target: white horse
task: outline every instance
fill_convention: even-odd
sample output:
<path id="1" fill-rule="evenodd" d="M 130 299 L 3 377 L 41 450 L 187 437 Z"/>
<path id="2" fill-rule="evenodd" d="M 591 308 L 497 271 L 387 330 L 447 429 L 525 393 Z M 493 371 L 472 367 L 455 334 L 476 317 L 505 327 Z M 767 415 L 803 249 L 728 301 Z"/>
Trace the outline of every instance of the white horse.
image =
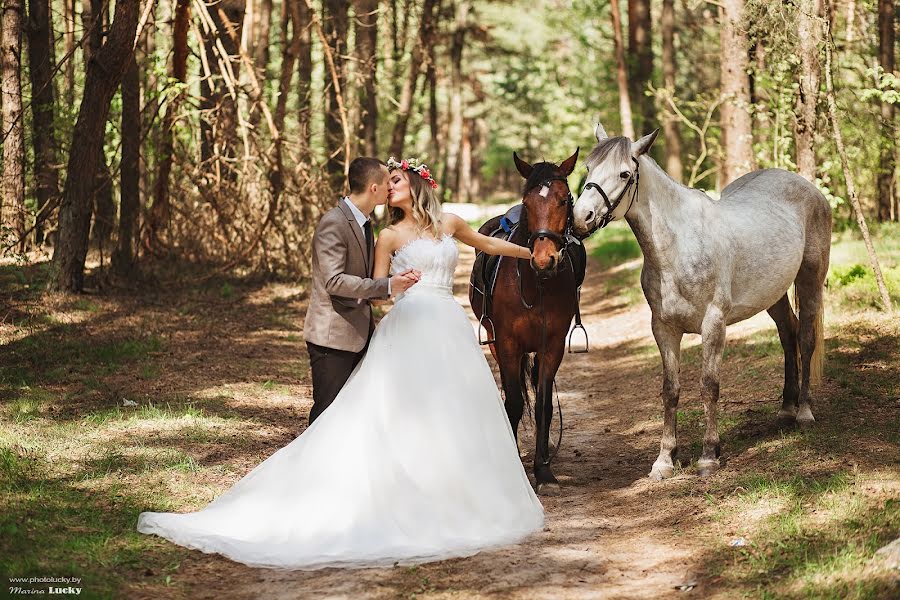
<path id="1" fill-rule="evenodd" d="M 652 331 L 662 359 L 664 422 L 659 455 L 649 475 L 657 481 L 672 475 L 676 446 L 676 418 L 679 395 L 680 344 L 684 333 L 701 334 L 703 359 L 701 393 L 707 426 L 697 470 L 704 476 L 718 469 L 720 450 L 716 413 L 719 394 L 719 371 L 726 339 L 726 326 L 766 310 L 776 323 L 785 358 L 783 401 L 779 416 L 806 425 L 813 423 L 809 385 L 821 376 L 823 353 L 823 285 L 829 262 L 832 217 L 829 203 L 813 184 L 796 174 L 775 168 L 749 173 L 727 186 L 717 202 L 701 191 L 677 184 L 646 154 L 657 136 L 658 130 L 634 142 L 624 137 L 609 138 L 600 124 L 594 130 L 598 143 L 586 160 L 588 173 L 585 187 L 574 207 L 575 231 L 583 237 L 614 220 L 625 218 L 634 233 L 644 256 L 641 285 L 652 312 Z M 799 322 L 792 309 L 786 292 L 794 282 L 799 306 Z"/>

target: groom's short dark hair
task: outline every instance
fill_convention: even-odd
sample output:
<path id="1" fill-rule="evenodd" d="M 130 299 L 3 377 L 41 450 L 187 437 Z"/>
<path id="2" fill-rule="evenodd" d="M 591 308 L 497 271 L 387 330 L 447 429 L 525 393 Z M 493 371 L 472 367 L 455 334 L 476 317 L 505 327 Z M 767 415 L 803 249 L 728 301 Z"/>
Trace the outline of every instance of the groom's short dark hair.
<path id="1" fill-rule="evenodd" d="M 350 164 L 348 172 L 348 182 L 351 193 L 363 193 L 370 184 L 375 183 L 381 183 L 383 180 L 383 172 L 382 167 L 387 164 L 377 158 L 367 157 L 357 157 Z"/>

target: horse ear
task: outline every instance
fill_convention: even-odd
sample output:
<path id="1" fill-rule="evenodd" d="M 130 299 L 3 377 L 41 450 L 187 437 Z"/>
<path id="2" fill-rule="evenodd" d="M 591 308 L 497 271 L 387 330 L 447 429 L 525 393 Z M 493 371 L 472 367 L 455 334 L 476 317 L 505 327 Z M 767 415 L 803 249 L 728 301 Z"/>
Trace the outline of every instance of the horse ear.
<path id="1" fill-rule="evenodd" d="M 518 171 L 522 176 L 523 178 L 528 179 L 532 173 L 533 169 L 532 165 L 531 165 L 519 158 L 515 151 L 513 154 L 515 164 Z"/>
<path id="2" fill-rule="evenodd" d="M 571 174 L 575 167 L 579 152 L 581 148 L 577 148 L 575 153 L 563 162 L 560 166 L 560 170 L 563 176 L 566 177 Z"/>
<path id="3" fill-rule="evenodd" d="M 632 155 L 636 158 L 644 154 L 646 154 L 657 137 L 659 132 L 658 128 L 649 134 L 632 143 Z"/>
<path id="4" fill-rule="evenodd" d="M 609 138 L 605 130 L 599 121 L 598 122 L 594 131 L 598 143 L 603 141 Z"/>

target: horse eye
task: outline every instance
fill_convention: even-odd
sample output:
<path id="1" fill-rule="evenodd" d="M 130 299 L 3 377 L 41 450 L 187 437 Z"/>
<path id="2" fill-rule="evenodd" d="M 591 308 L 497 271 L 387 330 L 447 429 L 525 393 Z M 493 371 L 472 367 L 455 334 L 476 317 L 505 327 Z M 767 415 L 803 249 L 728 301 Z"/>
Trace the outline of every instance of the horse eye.
<path id="1" fill-rule="evenodd" d="M 624 180 L 627 180 L 630 176 L 630 172 L 628 171 L 624 171 L 620 173 L 620 178 Z"/>

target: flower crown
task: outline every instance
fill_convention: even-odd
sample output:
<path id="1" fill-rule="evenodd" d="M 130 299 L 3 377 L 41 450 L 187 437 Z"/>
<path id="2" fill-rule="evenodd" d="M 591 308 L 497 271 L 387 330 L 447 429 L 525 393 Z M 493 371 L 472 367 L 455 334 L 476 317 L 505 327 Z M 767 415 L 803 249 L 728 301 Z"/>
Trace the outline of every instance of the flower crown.
<path id="1" fill-rule="evenodd" d="M 418 159 L 414 158 L 405 159 L 401 161 L 397 161 L 394 157 L 390 157 L 387 162 L 388 169 L 400 169 L 406 171 L 412 171 L 428 182 L 433 189 L 437 189 L 438 185 L 432 176 L 425 163 L 420 163 Z"/>

